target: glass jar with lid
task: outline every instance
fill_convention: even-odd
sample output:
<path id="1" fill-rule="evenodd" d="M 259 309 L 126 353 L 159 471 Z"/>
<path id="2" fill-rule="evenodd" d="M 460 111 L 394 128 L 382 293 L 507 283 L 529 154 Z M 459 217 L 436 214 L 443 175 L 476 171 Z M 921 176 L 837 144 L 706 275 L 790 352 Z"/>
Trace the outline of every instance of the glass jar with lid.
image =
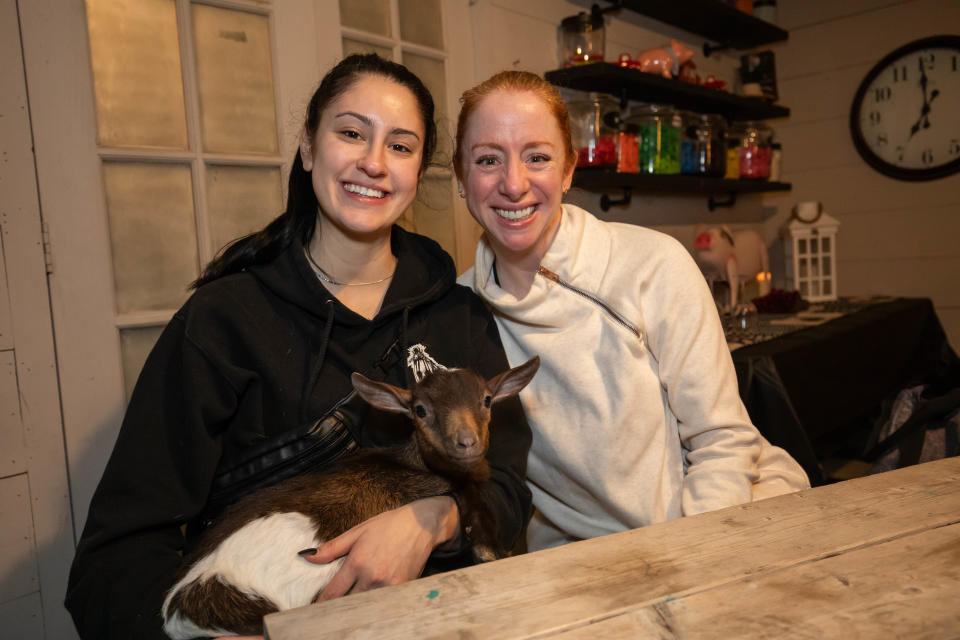
<path id="1" fill-rule="evenodd" d="M 613 168 L 617 167 L 617 140 L 619 116 L 619 103 L 610 96 L 594 93 L 590 93 L 578 98 L 568 100 L 567 105 L 570 117 L 573 142 L 578 154 L 576 167 L 592 167 Z"/>
<path id="2" fill-rule="evenodd" d="M 689 142 L 689 151 L 684 164 L 689 165 L 683 172 L 700 175 L 718 177 L 724 177 L 727 163 L 727 151 L 725 138 L 726 128 L 726 122 L 722 116 L 715 114 L 690 113 L 685 120 L 684 139 Z"/>
<path id="3" fill-rule="evenodd" d="M 740 144 L 738 149 L 739 163 L 739 173 L 741 178 L 756 179 L 769 179 L 770 167 L 772 131 L 768 126 L 759 122 L 746 121 L 741 124 L 740 132 Z"/>
<path id="4" fill-rule="evenodd" d="M 650 174 L 679 174 L 681 170 L 681 138 L 682 120 L 680 114 L 670 106 L 653 104 L 641 104 L 631 110 L 631 114 L 627 121 L 630 125 L 636 125 L 639 139 L 639 172 Z"/>
<path id="5" fill-rule="evenodd" d="M 598 6 L 594 4 L 594 8 L 590 13 L 582 12 L 563 19 L 560 26 L 561 44 L 560 48 L 561 66 L 568 67 L 597 62 L 602 62 L 604 58 L 605 38 L 603 15 Z"/>

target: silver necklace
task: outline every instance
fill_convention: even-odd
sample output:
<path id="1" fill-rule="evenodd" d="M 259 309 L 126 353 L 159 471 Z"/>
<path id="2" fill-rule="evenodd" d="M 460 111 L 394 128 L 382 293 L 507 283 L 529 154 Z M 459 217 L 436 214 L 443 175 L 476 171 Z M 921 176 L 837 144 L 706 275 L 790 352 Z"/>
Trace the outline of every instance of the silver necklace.
<path id="1" fill-rule="evenodd" d="M 335 286 L 364 286 L 378 284 L 388 280 L 393 277 L 393 273 L 377 280 L 366 282 L 343 283 L 337 281 L 324 271 L 314 259 L 309 249 L 305 247 L 304 252 L 309 262 L 315 271 L 317 276 L 320 280 Z"/>

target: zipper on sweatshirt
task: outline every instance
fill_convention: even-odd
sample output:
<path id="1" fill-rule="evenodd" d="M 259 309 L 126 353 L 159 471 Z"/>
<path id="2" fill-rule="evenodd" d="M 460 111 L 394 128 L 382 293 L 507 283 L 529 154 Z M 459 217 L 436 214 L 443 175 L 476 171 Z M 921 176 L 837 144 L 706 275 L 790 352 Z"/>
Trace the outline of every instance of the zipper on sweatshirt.
<path id="1" fill-rule="evenodd" d="M 640 329 L 621 314 L 604 301 L 592 294 L 561 279 L 558 274 L 540 266 L 538 269 L 538 273 L 549 280 L 570 291 L 594 303 L 602 309 L 618 324 L 632 333 L 639 340 L 643 343 L 643 335 Z"/>

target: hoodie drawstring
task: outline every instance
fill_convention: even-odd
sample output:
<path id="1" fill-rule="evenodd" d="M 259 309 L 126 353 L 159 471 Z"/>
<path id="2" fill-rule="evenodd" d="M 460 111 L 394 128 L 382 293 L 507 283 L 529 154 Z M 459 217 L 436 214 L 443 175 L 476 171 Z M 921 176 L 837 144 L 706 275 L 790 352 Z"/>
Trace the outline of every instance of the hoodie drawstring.
<path id="1" fill-rule="evenodd" d="M 310 375 L 305 382 L 305 386 L 301 394 L 300 417 L 301 422 L 307 421 L 307 409 L 312 391 L 319 378 L 320 373 L 325 360 L 326 353 L 334 321 L 335 304 L 333 300 L 329 299 L 326 302 L 328 310 L 328 316 L 322 333 L 316 361 Z"/>
<path id="2" fill-rule="evenodd" d="M 411 308 L 409 305 L 405 305 L 403 310 L 401 334 L 401 367 L 404 372 L 404 376 L 407 389 L 412 389 L 414 382 L 412 378 L 411 369 L 407 366 L 406 357 L 409 355 L 408 351 L 409 347 L 407 334 L 408 330 L 409 316 Z"/>

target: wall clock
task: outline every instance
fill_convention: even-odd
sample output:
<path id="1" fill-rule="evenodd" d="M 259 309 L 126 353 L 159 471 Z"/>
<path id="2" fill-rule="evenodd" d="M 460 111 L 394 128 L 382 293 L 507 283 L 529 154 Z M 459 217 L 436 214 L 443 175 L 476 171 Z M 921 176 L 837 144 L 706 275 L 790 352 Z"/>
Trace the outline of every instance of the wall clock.
<path id="1" fill-rule="evenodd" d="M 960 171 L 960 35 L 945 35 L 920 39 L 906 44 L 887 55 L 867 73 L 854 98 L 850 115 L 850 128 L 855 147 L 868 164 L 883 174 L 897 179 L 915 181 L 937 179 Z"/>

